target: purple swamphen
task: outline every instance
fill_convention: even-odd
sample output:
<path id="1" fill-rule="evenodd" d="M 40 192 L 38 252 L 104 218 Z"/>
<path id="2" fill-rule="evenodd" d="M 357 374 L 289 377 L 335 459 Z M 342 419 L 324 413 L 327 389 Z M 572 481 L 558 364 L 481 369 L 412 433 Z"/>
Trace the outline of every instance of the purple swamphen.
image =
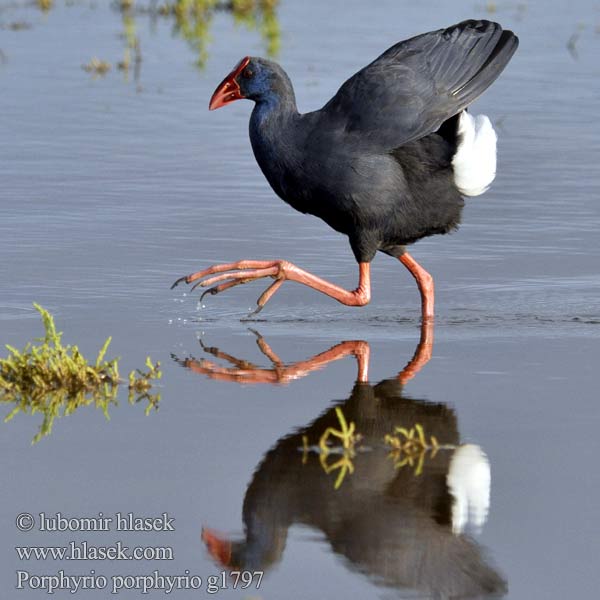
<path id="1" fill-rule="evenodd" d="M 245 57 L 215 90 L 208 107 L 212 110 L 243 98 L 255 101 L 249 128 L 251 143 L 257 162 L 274 191 L 294 209 L 320 217 L 335 230 L 347 235 L 359 268 L 359 286 L 352 292 L 322 279 L 284 260 L 246 260 L 213 266 L 177 280 L 210 288 L 205 293 L 216 293 L 266 276 L 276 279 L 257 300 L 258 312 L 287 279 L 304 284 L 350 306 L 363 306 L 370 301 L 370 263 L 378 250 L 398 258 L 416 279 L 421 294 L 423 319 L 434 316 L 434 292 L 433 279 L 406 250 L 406 246 L 424 237 L 453 231 L 459 224 L 465 196 L 481 195 L 494 180 L 496 168 L 496 135 L 487 116 L 473 117 L 465 110 L 502 72 L 518 46 L 518 38 L 495 22 L 468 20 L 441 30 L 429 32 L 398 43 L 346 81 L 332 99 L 321 110 L 299 114 L 291 81 L 279 65 L 263 58 Z"/>

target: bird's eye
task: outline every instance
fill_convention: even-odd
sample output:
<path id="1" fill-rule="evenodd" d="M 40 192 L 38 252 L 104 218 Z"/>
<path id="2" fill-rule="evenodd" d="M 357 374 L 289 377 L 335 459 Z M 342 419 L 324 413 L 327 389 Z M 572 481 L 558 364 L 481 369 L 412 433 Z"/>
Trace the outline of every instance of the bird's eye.
<path id="1" fill-rule="evenodd" d="M 248 67 L 244 69 L 242 73 L 243 77 L 248 79 L 254 76 L 254 72 Z"/>

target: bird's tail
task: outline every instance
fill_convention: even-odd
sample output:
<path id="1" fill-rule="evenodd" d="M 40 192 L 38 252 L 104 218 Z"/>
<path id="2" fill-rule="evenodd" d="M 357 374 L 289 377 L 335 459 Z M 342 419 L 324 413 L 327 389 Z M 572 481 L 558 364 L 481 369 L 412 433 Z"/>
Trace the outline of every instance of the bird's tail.
<path id="1" fill-rule="evenodd" d="M 459 115 L 457 127 L 457 149 L 452 160 L 455 184 L 462 195 L 469 196 L 477 196 L 483 194 L 490 186 L 496 176 L 496 148 L 497 136 L 488 117 L 484 115 L 472 116 L 465 110 Z"/>

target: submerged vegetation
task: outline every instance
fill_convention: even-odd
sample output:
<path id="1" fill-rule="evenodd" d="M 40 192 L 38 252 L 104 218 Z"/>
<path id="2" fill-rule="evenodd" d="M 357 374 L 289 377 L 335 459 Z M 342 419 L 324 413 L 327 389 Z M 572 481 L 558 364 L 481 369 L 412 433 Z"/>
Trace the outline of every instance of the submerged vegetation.
<path id="1" fill-rule="evenodd" d="M 93 74 L 94 75 L 104 75 L 111 69 L 111 65 L 107 62 L 94 57 L 90 61 L 89 63 L 82 65 L 82 67 L 85 71 Z"/>
<path id="2" fill-rule="evenodd" d="M 352 460 L 355 455 L 355 447 L 362 437 L 360 434 L 355 433 L 355 423 L 351 421 L 349 425 L 344 416 L 341 408 L 337 407 L 335 409 L 340 426 L 339 430 L 329 426 L 322 435 L 319 442 L 320 456 L 320 462 L 322 467 L 326 474 L 340 470 L 334 484 L 334 489 L 338 489 L 342 484 L 347 473 L 352 474 L 354 471 L 354 466 Z M 332 436 L 340 439 L 342 444 L 341 452 L 330 446 L 329 441 Z M 333 452 L 341 457 L 332 463 L 328 462 L 329 455 Z"/>
<path id="3" fill-rule="evenodd" d="M 280 44 L 280 30 L 277 14 L 278 0 L 175 0 L 147 5 L 133 0 L 122 0 L 117 7 L 132 20 L 134 14 L 148 14 L 174 20 L 174 33 L 186 40 L 197 56 L 196 63 L 199 67 L 203 67 L 208 59 L 208 46 L 212 21 L 217 12 L 229 13 L 233 16 L 235 23 L 259 32 L 264 41 L 266 53 L 270 56 L 274 56 L 278 53 Z"/>
<path id="4" fill-rule="evenodd" d="M 72 414 L 78 407 L 92 404 L 101 409 L 108 419 L 108 405 L 117 403 L 118 387 L 126 382 L 119 377 L 118 358 L 106 361 L 105 356 L 111 341 L 109 336 L 100 350 L 94 363 L 89 363 L 75 345 L 62 345 L 62 332 L 57 332 L 52 315 L 40 306 L 33 304 L 43 319 L 45 337 L 36 339 L 37 344 L 29 343 L 20 351 L 8 344 L 9 357 L 0 360 L 0 402 L 14 404 L 14 408 L 4 421 L 9 421 L 19 413 L 32 414 L 43 413 L 43 421 L 38 434 L 33 438 L 34 443 L 51 432 L 54 420 L 57 416 Z M 145 413 L 158 406 L 160 395 L 150 393 L 154 381 L 161 378 L 160 363 L 153 363 L 148 356 L 146 363 L 147 371 L 136 370 L 130 373 L 128 381 L 129 403 L 145 400 L 149 403 Z"/>
<path id="5" fill-rule="evenodd" d="M 363 438 L 362 434 L 356 432 L 355 422 L 348 423 L 340 406 L 335 409 L 340 428 L 327 427 L 321 436 L 317 447 L 310 447 L 307 435 L 303 436 L 303 465 L 307 462 L 309 452 L 313 451 L 318 453 L 321 466 L 327 475 L 333 472 L 338 471 L 334 486 L 336 490 L 340 488 L 347 474 L 353 474 L 354 470 L 353 460 L 358 450 L 372 450 L 372 448 L 363 448 L 358 445 Z M 388 434 L 383 439 L 383 443 L 390 451 L 388 455 L 394 462 L 395 469 L 407 466 L 414 469 L 414 475 L 418 477 L 422 473 L 427 452 L 432 460 L 440 450 L 453 450 L 457 447 L 453 445 L 441 445 L 433 435 L 427 440 L 423 427 L 418 423 L 409 429 L 402 427 L 395 427 L 394 435 Z M 337 446 L 330 443 L 332 438 L 338 438 L 342 444 Z M 335 457 L 332 461 L 331 456 Z"/>
<path id="6" fill-rule="evenodd" d="M 215 15 L 219 13 L 232 15 L 235 24 L 260 33 L 266 54 L 271 57 L 277 56 L 280 45 L 280 27 L 277 15 L 279 0 L 113 0 L 111 7 L 120 14 L 123 28 L 121 37 L 125 44 L 123 60 L 112 61 L 127 75 L 130 69 L 134 69 L 134 78 L 138 82 L 142 60 L 142 45 L 136 21 L 142 17 L 149 17 L 155 23 L 160 20 L 173 22 L 173 35 L 184 39 L 193 51 L 196 57 L 195 62 L 200 68 L 204 67 L 208 58 L 208 49 L 211 38 L 210 31 Z M 34 0 L 33 5 L 47 14 L 57 7 L 57 3 L 52 0 Z M 104 74 L 108 69 L 101 71 L 93 67 L 86 70 L 94 74 Z M 13 9 L 31 6 L 30 2 L 23 5 L 8 6 Z M 76 3 L 66 2 L 65 7 L 77 6 Z M 98 60 L 98 63 L 108 64 L 107 60 Z"/>
<path id="7" fill-rule="evenodd" d="M 341 409 L 342 408 L 336 407 L 335 411 L 340 425 L 340 431 L 332 427 L 328 427 L 320 438 L 319 446 L 322 452 L 325 453 L 329 451 L 329 438 L 333 436 L 338 438 L 342 441 L 342 445 L 345 450 L 352 450 L 360 438 L 355 432 L 355 425 L 353 421 L 348 425 Z"/>
<path id="8" fill-rule="evenodd" d="M 37 5 L 40 10 L 44 11 L 49 11 L 54 5 L 54 0 L 36 0 Z"/>
<path id="9" fill-rule="evenodd" d="M 396 427 L 394 432 L 398 435 L 386 435 L 384 441 L 391 449 L 389 456 L 393 459 L 396 468 L 400 468 L 407 465 L 415 469 L 414 473 L 417 477 L 421 474 L 427 451 L 431 452 L 429 457 L 434 458 L 440 447 L 440 445 L 434 435 L 430 436 L 429 442 L 427 442 L 423 428 L 418 422 L 414 427 L 409 430 L 402 427 Z"/>

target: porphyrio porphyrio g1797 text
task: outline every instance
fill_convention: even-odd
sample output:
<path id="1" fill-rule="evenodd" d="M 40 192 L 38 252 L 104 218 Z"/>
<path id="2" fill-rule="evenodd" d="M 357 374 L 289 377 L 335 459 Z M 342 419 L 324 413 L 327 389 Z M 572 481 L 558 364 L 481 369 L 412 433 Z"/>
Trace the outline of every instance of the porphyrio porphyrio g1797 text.
<path id="1" fill-rule="evenodd" d="M 209 102 L 211 110 L 245 97 L 256 102 L 250 120 L 250 139 L 257 162 L 274 191 L 296 210 L 320 217 L 337 231 L 347 235 L 359 268 L 359 286 L 352 292 L 324 280 L 284 260 L 244 260 L 227 264 L 215 265 L 177 280 L 210 288 L 205 293 L 216 294 L 237 285 L 265 277 L 276 279 L 257 300 L 258 312 L 286 280 L 300 282 L 350 306 L 363 306 L 370 301 L 370 263 L 378 250 L 398 258 L 416 279 L 421 295 L 423 319 L 434 316 L 434 280 L 406 250 L 406 246 L 428 235 L 447 233 L 459 226 L 465 196 L 481 195 L 494 180 L 496 168 L 496 135 L 487 116 L 472 117 L 465 109 L 494 82 L 515 52 L 519 39 L 494 22 L 469 20 L 444 29 L 426 33 L 396 44 L 345 82 L 323 109 L 304 114 L 298 113 L 293 88 L 288 76 L 278 64 L 262 58 L 245 57 L 220 84 Z"/>

